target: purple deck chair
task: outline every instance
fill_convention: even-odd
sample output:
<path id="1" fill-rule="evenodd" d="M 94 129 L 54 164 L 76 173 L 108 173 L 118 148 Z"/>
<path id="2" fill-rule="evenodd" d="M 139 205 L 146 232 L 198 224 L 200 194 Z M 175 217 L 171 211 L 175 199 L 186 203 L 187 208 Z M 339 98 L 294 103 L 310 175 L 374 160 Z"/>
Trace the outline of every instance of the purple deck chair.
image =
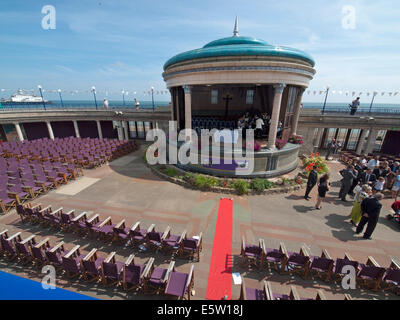
<path id="1" fill-rule="evenodd" d="M 35 245 L 36 244 L 35 237 L 36 236 L 32 235 L 26 239 L 22 240 L 23 239 L 15 241 L 15 245 L 18 257 L 18 261 L 22 264 L 26 264 L 32 261 L 33 257 L 31 251 L 31 247 Z"/>
<path id="2" fill-rule="evenodd" d="M 99 235 L 100 227 L 99 227 L 102 223 L 99 218 L 99 214 L 95 214 L 95 215 L 85 221 L 86 226 L 88 235 L 93 238 L 97 237 Z"/>
<path id="3" fill-rule="evenodd" d="M 163 234 L 162 232 L 157 232 L 154 224 L 152 224 L 147 231 L 146 236 L 146 244 L 148 249 L 150 250 L 154 250 L 156 251 L 160 249 L 161 247 L 162 238 Z"/>
<path id="4" fill-rule="evenodd" d="M 170 231 L 170 227 L 168 226 L 164 233 L 162 237 L 161 247 L 161 251 L 164 253 L 171 253 L 175 255 L 179 250 L 181 243 L 186 237 L 187 232 L 188 231 L 184 230 L 181 235 L 172 235 Z"/>
<path id="5" fill-rule="evenodd" d="M 70 210 L 70 211 L 65 213 L 63 212 L 61 213 L 60 220 L 61 229 L 65 232 L 66 232 L 70 231 L 73 226 L 73 220 L 75 216 L 75 214 L 74 216 L 75 210 Z"/>
<path id="6" fill-rule="evenodd" d="M 362 286 L 369 288 L 375 291 L 378 289 L 384 275 L 386 271 L 386 269 L 380 266 L 373 257 L 369 256 L 366 264 L 360 264 L 361 269 L 357 275 L 357 283 Z"/>
<path id="7" fill-rule="evenodd" d="M 155 294 L 164 293 L 167 285 L 170 274 L 174 269 L 175 265 L 175 261 L 171 261 L 169 265 L 168 269 L 160 268 L 154 266 L 154 263 L 152 263 L 148 270 L 147 275 L 144 280 L 144 294 Z"/>
<path id="8" fill-rule="evenodd" d="M 3 213 L 7 213 L 10 209 L 14 208 L 16 203 L 16 199 L 11 195 L 6 191 L 8 190 L 2 189 L 4 190 L 0 190 L 0 207 Z"/>
<path id="9" fill-rule="evenodd" d="M 72 219 L 73 226 L 72 227 L 73 232 L 81 236 L 86 235 L 88 232 L 88 230 L 86 222 L 88 219 L 88 214 L 87 212 L 83 212 L 79 214 L 79 215 Z"/>
<path id="10" fill-rule="evenodd" d="M 124 263 L 115 260 L 115 256 L 116 252 L 112 252 L 102 263 L 102 281 L 104 286 L 111 286 L 116 284 L 119 285 L 122 280 L 123 271 Z"/>
<path id="11" fill-rule="evenodd" d="M 62 241 L 52 248 L 47 249 L 45 252 L 47 258 L 51 265 L 52 265 L 58 269 L 61 269 L 63 261 L 62 258 L 63 255 L 68 253 L 68 252 L 64 247 L 64 242 Z"/>
<path id="12" fill-rule="evenodd" d="M 17 232 L 17 233 L 7 238 L 3 236 L 2 238 L 1 236 L 1 244 L 3 252 L 3 254 L 7 260 L 11 261 L 18 257 L 18 254 L 15 246 L 15 242 L 17 241 L 21 241 L 21 232 Z"/>
<path id="13" fill-rule="evenodd" d="M 199 238 L 186 238 L 182 240 L 181 245 L 179 251 L 179 255 L 182 257 L 188 257 L 192 259 L 196 256 L 198 263 L 200 260 L 200 253 L 202 249 L 202 233 L 200 233 L 198 237 Z"/>
<path id="14" fill-rule="evenodd" d="M 245 280 L 243 278 L 242 280 L 240 296 L 239 300 L 266 300 L 266 296 L 263 290 L 252 288 L 247 288 L 245 284 Z"/>
<path id="15" fill-rule="evenodd" d="M 398 295 L 400 294 L 400 264 L 395 261 L 392 259 L 391 266 L 387 269 L 385 274 L 382 280 L 382 284 L 381 284 L 384 291 L 389 290 Z"/>
<path id="16" fill-rule="evenodd" d="M 261 264 L 262 255 L 263 253 L 261 244 L 260 242 L 258 246 L 248 244 L 246 245 L 245 239 L 244 235 L 242 238 L 241 253 L 242 260 L 241 261 L 241 266 L 244 267 L 248 267 L 255 266 L 259 267 Z"/>
<path id="17" fill-rule="evenodd" d="M 128 257 L 125 263 L 123 268 L 122 283 L 124 290 L 129 291 L 141 288 L 143 284 L 143 279 L 145 275 L 145 271 L 146 271 L 150 268 L 149 263 L 153 263 L 155 259 L 151 260 L 150 258 L 146 265 L 136 265 L 134 262 L 134 256 L 133 254 Z"/>
<path id="18" fill-rule="evenodd" d="M 2 241 L 1 241 L 2 239 L 6 239 L 9 238 L 8 233 L 8 229 L 4 229 L 4 230 L 0 232 L 0 251 L 0 256 L 4 256 L 5 252 L 3 248 Z"/>
<path id="19" fill-rule="evenodd" d="M 287 272 L 291 274 L 297 274 L 305 278 L 308 272 L 310 265 L 310 259 L 309 254 L 305 247 L 303 246 L 302 246 L 299 253 L 292 252 L 288 252 L 289 256 L 289 258 L 286 265 Z"/>
<path id="20" fill-rule="evenodd" d="M 105 259 L 103 258 L 99 258 L 97 255 L 97 249 L 94 249 L 84 257 L 81 262 L 83 274 L 83 276 L 85 280 L 90 282 L 97 281 L 101 279 L 102 272 L 101 271 L 102 264 Z"/>
<path id="21" fill-rule="evenodd" d="M 343 268 L 346 266 L 352 266 L 356 270 L 356 274 L 359 269 L 359 263 L 352 258 L 351 256 L 346 253 L 344 259 L 338 258 L 335 262 L 334 270 L 332 276 L 332 277 L 335 281 L 341 281 L 346 274 L 346 273 L 343 272 Z"/>
<path id="22" fill-rule="evenodd" d="M 322 279 L 327 282 L 329 281 L 332 275 L 333 270 L 334 266 L 334 262 L 325 248 L 322 252 L 321 257 L 312 257 L 312 262 L 309 269 L 309 273 L 312 277 L 316 277 Z"/>
<path id="23" fill-rule="evenodd" d="M 115 224 L 112 224 L 112 220 L 111 217 L 107 217 L 98 227 L 98 234 L 101 240 L 105 241 L 106 242 L 112 241 L 114 234 L 114 230 Z"/>
<path id="24" fill-rule="evenodd" d="M 165 290 L 165 294 L 173 296 L 184 299 L 187 294 L 187 300 L 191 300 L 190 299 L 191 292 L 194 285 L 194 265 L 192 265 L 189 274 L 173 271 L 170 274 Z"/>
<path id="25" fill-rule="evenodd" d="M 81 260 L 87 255 L 81 255 L 79 250 L 80 246 L 78 245 L 66 254 L 62 256 L 62 266 L 64 270 L 67 277 L 70 278 L 80 277 L 82 272 L 81 265 Z"/>
<path id="26" fill-rule="evenodd" d="M 143 229 L 140 228 L 140 221 L 137 221 L 132 227 L 130 231 L 130 237 L 132 246 L 136 247 L 137 246 L 144 244 L 146 240 L 146 234 L 147 230 Z"/>
<path id="27" fill-rule="evenodd" d="M 33 258 L 33 263 L 38 267 L 40 267 L 47 263 L 48 260 L 45 253 L 47 250 L 51 250 L 51 247 L 49 242 L 49 238 L 45 238 L 40 242 L 31 247 L 31 250 Z"/>
<path id="28" fill-rule="evenodd" d="M 126 243 L 130 240 L 130 228 L 125 226 L 125 220 L 123 220 L 117 224 L 113 229 L 113 234 L 114 234 L 113 238 L 113 242 L 125 244 Z"/>

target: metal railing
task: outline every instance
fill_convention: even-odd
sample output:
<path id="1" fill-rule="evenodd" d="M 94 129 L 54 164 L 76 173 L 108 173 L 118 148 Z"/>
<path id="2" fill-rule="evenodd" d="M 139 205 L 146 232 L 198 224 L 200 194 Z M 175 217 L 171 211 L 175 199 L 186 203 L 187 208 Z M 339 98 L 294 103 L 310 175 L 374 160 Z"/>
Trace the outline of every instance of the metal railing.
<path id="1" fill-rule="evenodd" d="M 400 106 L 396 108 L 397 107 L 391 107 L 382 106 L 378 107 L 375 107 L 371 108 L 367 107 L 362 107 L 358 108 L 355 114 L 356 115 L 367 115 L 371 114 L 376 115 L 381 115 L 379 114 L 385 115 L 389 114 L 400 115 Z M 351 110 L 349 106 L 341 106 L 333 107 L 329 106 L 331 107 L 325 107 L 324 114 L 340 113 L 343 114 L 350 114 Z M 305 108 L 302 110 L 320 110 L 322 114 L 322 106 L 321 108 L 315 107 L 311 107 L 313 108 Z"/>

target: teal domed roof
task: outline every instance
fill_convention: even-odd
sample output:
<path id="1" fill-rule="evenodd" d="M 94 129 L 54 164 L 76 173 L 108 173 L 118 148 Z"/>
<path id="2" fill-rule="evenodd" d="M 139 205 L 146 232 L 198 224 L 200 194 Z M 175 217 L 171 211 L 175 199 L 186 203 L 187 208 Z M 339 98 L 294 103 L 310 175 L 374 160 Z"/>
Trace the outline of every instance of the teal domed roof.
<path id="1" fill-rule="evenodd" d="M 231 56 L 271 56 L 284 57 L 302 60 L 309 63 L 314 67 L 315 62 L 310 55 L 300 50 L 288 47 L 271 45 L 265 41 L 251 37 L 239 36 L 233 36 L 213 41 L 201 48 L 181 53 L 169 59 L 164 65 L 164 70 L 173 64 L 190 60 L 203 58 Z"/>

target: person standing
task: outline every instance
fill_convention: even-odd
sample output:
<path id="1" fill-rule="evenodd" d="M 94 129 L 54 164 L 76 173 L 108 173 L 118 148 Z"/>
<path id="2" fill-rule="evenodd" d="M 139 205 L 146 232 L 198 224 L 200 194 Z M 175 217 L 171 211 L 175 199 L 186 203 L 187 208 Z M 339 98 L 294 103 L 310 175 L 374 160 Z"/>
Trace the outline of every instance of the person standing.
<path id="1" fill-rule="evenodd" d="M 372 170 L 368 168 L 365 172 L 361 173 L 359 181 L 363 184 L 374 185 L 377 180 L 375 174 L 373 174 Z"/>
<path id="2" fill-rule="evenodd" d="M 363 230 L 365 225 L 367 224 L 366 230 L 362 238 L 371 240 L 372 234 L 376 227 L 379 217 L 382 206 L 380 202 L 384 197 L 382 193 L 375 193 L 372 197 L 368 197 L 363 200 L 361 204 L 362 213 L 362 217 L 360 222 L 357 227 L 356 234 L 360 234 Z"/>
<path id="3" fill-rule="evenodd" d="M 354 171 L 354 166 L 350 164 L 347 168 L 340 171 L 341 176 L 343 177 L 341 181 L 342 184 L 340 190 L 339 195 L 339 199 L 340 197 L 342 201 L 346 202 L 346 196 L 348 193 L 352 185 L 354 179 L 358 178 L 357 177 L 356 173 Z"/>
<path id="4" fill-rule="evenodd" d="M 317 166 L 313 166 L 313 169 L 310 171 L 307 183 L 306 192 L 304 197 L 307 201 L 308 200 L 312 197 L 309 197 L 309 194 L 313 188 L 316 184 L 318 180 Z"/>
<path id="5" fill-rule="evenodd" d="M 333 154 L 336 148 L 336 139 L 335 141 L 334 137 L 328 145 L 328 151 L 325 158 L 327 160 L 329 160 L 329 157 L 332 152 Z"/>
<path id="6" fill-rule="evenodd" d="M 372 191 L 371 187 L 367 185 L 361 185 L 363 186 L 358 185 L 356 188 L 354 205 L 353 206 L 351 213 L 351 218 L 350 222 L 351 222 L 353 226 L 357 226 L 361 219 L 362 215 L 361 205 L 362 201 L 370 195 Z"/>
<path id="7" fill-rule="evenodd" d="M 375 156 L 375 157 L 368 161 L 368 162 L 367 166 L 372 170 L 373 170 L 380 165 L 379 156 Z"/>
<path id="8" fill-rule="evenodd" d="M 109 104 L 108 100 L 105 98 L 104 97 L 104 102 L 103 106 L 105 110 L 108 110 Z"/>
<path id="9" fill-rule="evenodd" d="M 315 208 L 318 210 L 322 209 L 321 204 L 322 200 L 325 198 L 327 190 L 328 192 L 329 190 L 329 185 L 330 187 L 329 178 L 330 178 L 329 173 L 325 173 L 320 179 L 318 185 L 318 196 L 316 206 Z"/>
<path id="10" fill-rule="evenodd" d="M 398 193 L 399 195 L 400 185 L 400 171 L 399 171 L 394 181 L 394 183 L 391 190 L 392 192 L 392 198 L 397 199 Z"/>
<path id="11" fill-rule="evenodd" d="M 353 101 L 351 105 L 351 110 L 350 114 L 352 115 L 356 115 L 355 114 L 360 106 L 360 97 L 357 97 L 356 100 Z"/>
<path id="12" fill-rule="evenodd" d="M 363 169 L 361 164 L 358 158 L 353 162 L 353 164 L 355 169 L 357 173 L 357 179 L 355 179 L 354 178 L 353 183 L 349 191 L 349 195 L 353 196 L 355 195 L 354 190 L 356 186 L 357 186 L 361 179 L 361 176 L 363 172 Z"/>
<path id="13" fill-rule="evenodd" d="M 262 132 L 264 131 L 262 131 L 264 123 L 263 119 L 262 119 L 258 117 L 256 117 L 256 137 L 260 139 L 261 137 L 262 139 Z"/>

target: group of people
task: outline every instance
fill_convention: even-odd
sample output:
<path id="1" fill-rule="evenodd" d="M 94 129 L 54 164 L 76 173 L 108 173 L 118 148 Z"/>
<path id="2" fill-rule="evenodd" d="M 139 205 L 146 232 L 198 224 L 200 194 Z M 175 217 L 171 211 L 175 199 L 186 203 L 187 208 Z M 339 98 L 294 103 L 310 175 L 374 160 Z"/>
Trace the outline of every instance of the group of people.
<path id="1" fill-rule="evenodd" d="M 268 135 L 271 122 L 271 116 L 266 113 L 256 113 L 252 115 L 247 111 L 243 116 L 238 119 L 237 124 L 238 129 L 243 130 L 244 133 L 246 129 L 255 129 L 255 137 L 261 139 L 264 135 Z M 277 137 L 280 137 L 282 133 L 283 127 L 282 121 L 279 121 L 278 124 Z"/>
<path id="2" fill-rule="evenodd" d="M 339 172 L 342 177 L 339 195 L 340 200 L 346 202 L 346 196 L 350 195 L 354 197 L 354 204 L 350 216 L 350 222 L 356 229 L 357 234 L 361 233 L 366 224 L 367 228 L 364 234 L 364 238 L 370 239 L 379 217 L 380 211 L 382 206 L 380 202 L 384 197 L 383 193 L 385 189 L 391 190 L 391 194 L 396 202 L 400 189 L 400 162 L 379 161 L 379 155 L 369 159 L 368 157 L 356 158 L 344 169 Z M 329 177 L 329 172 L 318 178 L 317 166 L 314 166 L 309 175 L 304 199 L 309 200 L 309 195 L 314 186 L 318 184 L 318 198 L 315 207 L 317 210 L 321 210 L 321 204 L 330 186 Z"/>

